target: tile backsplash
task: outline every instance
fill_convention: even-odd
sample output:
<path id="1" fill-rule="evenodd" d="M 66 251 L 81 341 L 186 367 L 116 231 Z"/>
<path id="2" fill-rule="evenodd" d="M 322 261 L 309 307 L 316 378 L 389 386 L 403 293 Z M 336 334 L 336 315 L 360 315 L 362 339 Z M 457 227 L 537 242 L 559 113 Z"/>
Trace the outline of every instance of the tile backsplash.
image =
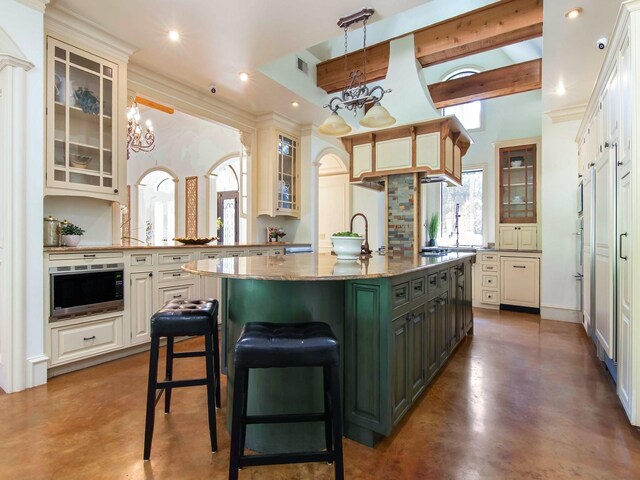
<path id="1" fill-rule="evenodd" d="M 387 177 L 388 213 L 388 249 L 389 253 L 397 255 L 413 255 L 414 245 L 414 229 L 415 217 L 414 190 L 416 186 L 413 173 L 403 175 L 392 175 Z"/>

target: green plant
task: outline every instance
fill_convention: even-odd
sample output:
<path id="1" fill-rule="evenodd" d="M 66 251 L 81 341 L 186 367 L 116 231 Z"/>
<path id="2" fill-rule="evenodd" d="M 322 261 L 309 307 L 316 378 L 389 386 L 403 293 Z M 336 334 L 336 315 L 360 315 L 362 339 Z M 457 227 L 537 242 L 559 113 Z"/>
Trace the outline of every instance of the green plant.
<path id="1" fill-rule="evenodd" d="M 333 234 L 333 236 L 340 237 L 358 237 L 362 236 L 358 234 L 353 232 L 348 232 L 344 231 L 346 232 L 338 232 Z"/>
<path id="2" fill-rule="evenodd" d="M 218 231 L 219 230 L 223 227 L 223 223 L 221 217 L 217 217 L 216 223 L 216 227 Z"/>
<path id="3" fill-rule="evenodd" d="M 428 226 L 428 233 L 429 237 L 431 240 L 435 240 L 437 238 L 439 226 L 439 218 L 438 214 L 434 213 L 430 218 Z"/>
<path id="4" fill-rule="evenodd" d="M 63 224 L 60 228 L 60 233 L 63 235 L 77 235 L 81 236 L 86 232 L 82 228 L 71 223 L 65 223 L 67 224 Z"/>

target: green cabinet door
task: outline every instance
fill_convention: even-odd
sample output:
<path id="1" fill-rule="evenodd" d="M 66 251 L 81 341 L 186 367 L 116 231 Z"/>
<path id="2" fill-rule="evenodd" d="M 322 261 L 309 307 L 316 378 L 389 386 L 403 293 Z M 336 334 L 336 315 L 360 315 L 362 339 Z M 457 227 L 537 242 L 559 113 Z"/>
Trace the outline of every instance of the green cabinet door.
<path id="1" fill-rule="evenodd" d="M 392 418 L 394 426 L 397 423 L 407 410 L 410 404 L 409 385 L 409 367 L 410 363 L 409 354 L 410 347 L 409 340 L 409 331 L 410 327 L 409 316 L 405 314 L 395 318 L 392 322 L 392 327 L 393 343 L 391 356 L 392 360 Z"/>
<path id="2" fill-rule="evenodd" d="M 410 366 L 409 373 L 410 385 L 411 403 L 417 400 L 426 387 L 426 370 L 425 366 L 426 360 L 426 306 L 423 304 L 412 311 L 409 316 L 410 333 L 409 337 L 410 345 L 409 358 Z"/>
<path id="3" fill-rule="evenodd" d="M 438 333 L 439 335 L 438 320 L 438 298 L 429 301 L 425 306 L 426 320 L 425 330 L 426 338 L 426 367 L 427 383 L 430 382 L 438 371 L 440 354 L 439 350 Z"/>
<path id="4" fill-rule="evenodd" d="M 465 334 L 473 327 L 472 292 L 472 264 L 470 260 L 464 264 L 465 272 L 464 302 L 464 327 L 463 327 Z"/>
<path id="5" fill-rule="evenodd" d="M 445 363 L 449 353 L 449 349 L 450 311 L 449 292 L 447 291 L 438 296 L 437 301 L 436 310 L 438 334 L 438 368 Z"/>
<path id="6" fill-rule="evenodd" d="M 449 268 L 449 276 L 450 280 L 449 285 L 449 301 L 448 322 L 447 343 L 450 353 L 454 349 L 457 344 L 457 334 L 458 330 L 457 325 L 458 318 L 460 314 L 458 290 L 458 278 L 459 272 L 457 265 Z"/>

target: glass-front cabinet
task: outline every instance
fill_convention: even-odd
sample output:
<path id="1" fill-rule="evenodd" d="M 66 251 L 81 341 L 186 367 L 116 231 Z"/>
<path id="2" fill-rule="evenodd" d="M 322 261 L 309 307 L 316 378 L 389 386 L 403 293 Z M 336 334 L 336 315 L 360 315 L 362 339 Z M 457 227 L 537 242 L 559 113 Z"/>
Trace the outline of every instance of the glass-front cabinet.
<path id="1" fill-rule="evenodd" d="M 279 214 L 295 214 L 298 210 L 298 189 L 297 180 L 298 176 L 297 167 L 298 141 L 294 138 L 278 132 L 276 173 L 277 177 L 277 190 L 276 209 Z"/>
<path id="2" fill-rule="evenodd" d="M 536 196 L 537 192 L 536 177 L 536 144 L 503 148 L 499 149 L 499 188 L 500 194 L 499 207 L 501 224 L 516 224 L 537 223 L 537 203 Z"/>
<path id="3" fill-rule="evenodd" d="M 47 161 L 46 184 L 47 188 L 70 190 L 107 195 L 118 195 L 118 174 L 118 65 L 102 58 L 48 36 L 47 45 Z"/>

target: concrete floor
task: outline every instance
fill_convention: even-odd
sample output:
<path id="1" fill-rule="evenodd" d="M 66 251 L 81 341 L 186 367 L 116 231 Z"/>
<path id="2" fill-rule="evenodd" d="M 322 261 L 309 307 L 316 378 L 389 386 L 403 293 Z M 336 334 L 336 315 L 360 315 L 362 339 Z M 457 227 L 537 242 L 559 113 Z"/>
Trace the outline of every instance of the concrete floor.
<path id="1" fill-rule="evenodd" d="M 372 449 L 345 439 L 345 476 L 351 479 L 640 479 L 640 431 L 630 426 L 615 393 L 614 385 L 596 358 L 593 345 L 579 325 L 539 320 L 539 316 L 479 310 L 475 311 L 475 336 L 466 340 L 394 434 Z M 142 462 L 145 398 L 148 354 L 142 354 L 52 379 L 47 385 L 12 395 L 0 395 L 0 479 L 222 479 L 227 477 L 229 446 L 223 384 L 223 407 L 218 414 L 218 453 L 210 454 L 206 417 L 206 398 L 204 388 L 183 389 L 173 394 L 172 413 L 165 417 L 158 406 L 151 462 Z M 333 479 L 333 467 L 323 464 L 247 468 L 241 471 L 240 479 Z M 202 373 L 201 359 L 178 360 L 174 378 Z"/>

